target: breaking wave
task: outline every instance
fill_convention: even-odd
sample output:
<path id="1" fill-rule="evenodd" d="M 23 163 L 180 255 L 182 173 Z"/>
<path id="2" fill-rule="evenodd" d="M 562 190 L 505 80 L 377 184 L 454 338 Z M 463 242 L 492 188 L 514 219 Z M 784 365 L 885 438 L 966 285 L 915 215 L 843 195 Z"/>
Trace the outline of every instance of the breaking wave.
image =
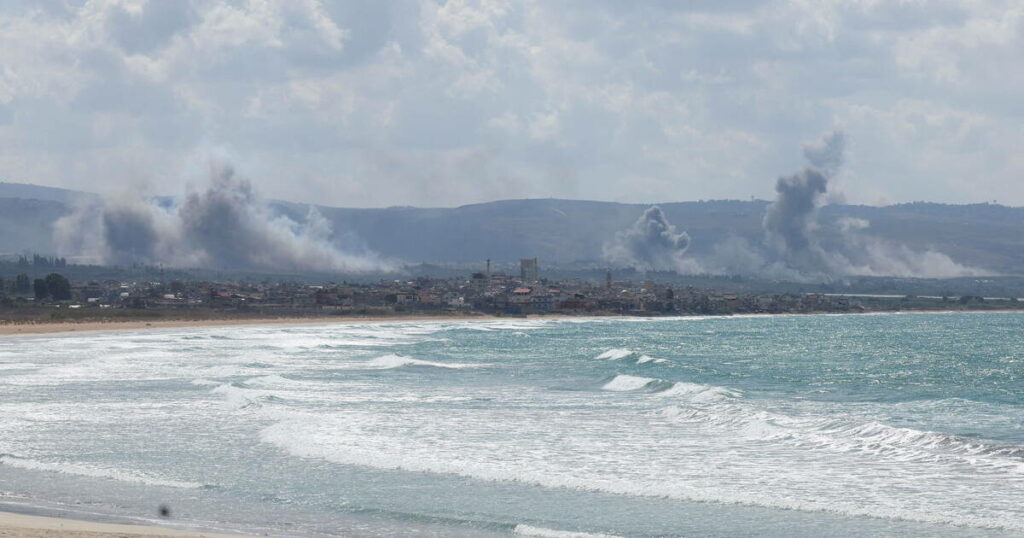
<path id="1" fill-rule="evenodd" d="M 661 416 L 676 421 L 697 423 L 705 426 L 737 433 L 745 438 L 776 442 L 807 449 L 865 453 L 904 462 L 940 463 L 968 465 L 976 469 L 1024 474 L 1024 447 L 994 443 L 958 435 L 890 425 L 877 421 L 859 422 L 850 418 L 838 419 L 817 414 L 805 415 L 773 411 L 743 398 L 742 391 L 718 386 L 685 382 L 672 382 L 660 379 L 621 374 L 602 384 L 601 391 L 651 393 L 658 396 L 678 398 L 686 402 L 659 410 Z"/>
<path id="2" fill-rule="evenodd" d="M 388 449 L 393 439 L 386 437 L 366 443 L 326 433 L 318 419 L 309 416 L 304 420 L 285 420 L 260 431 L 260 440 L 283 449 L 296 457 L 321 459 L 335 463 L 409 472 L 447 474 L 487 481 L 520 483 L 552 488 L 599 492 L 620 495 L 664 498 L 688 501 L 722 503 L 811 512 L 827 512 L 845 515 L 995 529 L 1024 530 L 1024 523 L 1011 517 L 993 514 L 945 513 L 918 506 L 884 506 L 831 497 L 821 498 L 768 493 L 756 489 L 748 490 L 736 485 L 709 485 L 685 481 L 666 481 L 647 475 L 638 477 L 611 472 L 595 476 L 575 468 L 502 458 L 495 459 L 461 453 L 457 458 L 446 452 L 444 447 L 411 445 L 399 450 Z M 537 536 L 591 536 L 584 534 L 559 534 L 565 532 L 526 525 L 516 533 Z"/>
<path id="3" fill-rule="evenodd" d="M 238 383 L 227 383 L 218 386 L 211 390 L 211 394 L 216 394 L 222 396 L 227 406 L 232 409 L 241 410 L 259 409 L 266 403 L 278 401 L 282 399 L 265 390 L 258 390 L 246 388 L 244 384 Z"/>
<path id="4" fill-rule="evenodd" d="M 513 533 L 517 535 L 541 538 L 621 538 L 617 536 L 608 534 L 557 530 L 528 525 L 520 524 L 514 527 Z"/>
<path id="5" fill-rule="evenodd" d="M 372 369 L 392 369 L 404 367 L 428 367 L 452 369 L 479 368 L 489 366 L 485 364 L 453 363 L 446 363 L 416 359 L 400 355 L 388 354 L 373 359 L 366 363 L 366 367 Z"/>
<path id="6" fill-rule="evenodd" d="M 644 377 L 621 374 L 616 376 L 602 386 L 601 389 L 606 391 L 621 392 L 645 391 L 652 392 L 667 390 L 672 384 L 669 382 L 662 380 Z"/>
<path id="7" fill-rule="evenodd" d="M 691 402 L 710 402 L 739 397 L 741 393 L 736 390 L 723 387 L 702 384 L 683 382 L 674 382 L 660 379 L 620 374 L 605 383 L 600 389 L 615 392 L 645 392 L 658 393 L 663 396 L 677 396 L 682 397 Z"/>
<path id="8" fill-rule="evenodd" d="M 244 385 L 248 387 L 271 388 L 296 388 L 305 387 L 307 383 L 283 377 L 279 375 L 269 375 L 265 376 L 260 376 L 248 379 L 244 381 Z"/>
<path id="9" fill-rule="evenodd" d="M 0 464 L 23 469 L 58 473 L 88 477 L 108 479 L 149 485 L 188 489 L 194 489 L 204 487 L 204 485 L 199 483 L 166 479 L 139 472 L 121 469 L 97 467 L 83 464 L 67 462 L 47 462 L 24 458 L 8 454 L 0 454 Z"/>
<path id="10" fill-rule="evenodd" d="M 636 355 L 636 352 L 632 350 L 623 348 L 614 348 L 606 351 L 595 357 L 596 359 L 607 360 L 619 360 Z"/>
<path id="11" fill-rule="evenodd" d="M 652 357 L 629 349 L 621 348 L 612 348 L 596 356 L 595 359 L 602 360 L 619 360 L 630 359 L 638 364 L 653 363 L 662 363 L 669 362 L 665 359 Z"/>
<path id="12" fill-rule="evenodd" d="M 719 398 L 701 396 L 713 391 L 694 389 L 690 405 L 672 406 L 659 411 L 662 416 L 671 420 L 700 424 L 708 427 L 731 431 L 747 438 L 780 443 L 807 449 L 862 453 L 903 462 L 967 465 L 979 471 L 987 470 L 1024 475 L 1024 448 L 983 441 L 959 435 L 889 425 L 877 421 L 859 422 L 849 419 L 839 419 L 815 415 L 804 416 L 777 412 L 757 407 L 741 400 L 731 400 L 724 402 Z"/>

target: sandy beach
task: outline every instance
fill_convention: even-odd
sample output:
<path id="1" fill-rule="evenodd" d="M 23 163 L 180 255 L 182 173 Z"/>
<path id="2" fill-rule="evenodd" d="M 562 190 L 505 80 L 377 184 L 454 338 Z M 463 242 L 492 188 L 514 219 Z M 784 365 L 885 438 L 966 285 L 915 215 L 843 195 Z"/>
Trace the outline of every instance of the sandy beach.
<path id="1" fill-rule="evenodd" d="M 53 538 L 60 537 L 83 538 L 108 538 L 142 536 L 153 538 L 167 537 L 218 538 L 237 538 L 243 535 L 235 535 L 187 531 L 149 526 L 100 523 L 68 519 L 36 516 L 4 512 L 0 512 L 0 538 Z"/>
<path id="2" fill-rule="evenodd" d="M 446 322 L 455 321 L 492 321 L 506 319 L 559 319 L 589 317 L 619 317 L 606 315 L 586 316 L 563 314 L 531 315 L 520 317 L 505 317 L 482 314 L 460 316 L 440 315 L 411 315 L 377 316 L 242 318 L 198 319 L 115 320 L 97 321 L 15 322 L 0 320 L 0 337 L 62 333 L 101 332 L 132 330 L 220 327 L 225 326 L 295 325 L 390 323 L 426 321 Z M 1023 313 L 1018 309 L 993 309 L 989 310 L 911 310 L 824 314 L 831 315 L 949 314 L 954 312 L 981 314 L 992 313 Z M 728 315 L 719 317 L 758 317 L 808 315 L 804 313 L 757 313 Z"/>
<path id="3" fill-rule="evenodd" d="M 403 322 L 414 321 L 468 321 L 501 319 L 492 316 L 482 315 L 460 316 L 395 316 L 311 317 L 255 318 L 196 319 L 136 320 L 36 322 L 32 323 L 9 323 L 0 322 L 0 337 L 9 336 L 77 332 L 92 332 L 103 331 L 161 329 L 192 327 L 246 326 L 267 325 L 294 325 Z"/>

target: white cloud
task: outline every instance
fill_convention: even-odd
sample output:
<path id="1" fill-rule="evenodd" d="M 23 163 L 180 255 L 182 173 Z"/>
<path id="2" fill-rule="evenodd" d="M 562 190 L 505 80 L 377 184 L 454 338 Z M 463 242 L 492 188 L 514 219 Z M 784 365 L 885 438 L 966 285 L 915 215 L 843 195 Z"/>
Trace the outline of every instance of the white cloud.
<path id="1" fill-rule="evenodd" d="M 799 165 L 799 142 L 839 124 L 850 138 L 851 152 L 842 187 L 848 201 L 860 203 L 915 200 L 1024 202 L 1020 93 L 1024 93 L 1024 71 L 1017 68 L 1024 45 L 1024 9 L 1011 1 L 785 1 L 632 3 L 582 0 L 501 2 L 492 0 L 361 2 L 302 0 L 93 0 L 34 2 L 14 0 L 0 9 L 0 179 L 102 190 L 140 181 L 170 183 L 191 158 L 213 147 L 229 148 L 241 170 L 270 196 L 342 205 L 451 205 L 509 196 L 551 196 L 650 202 L 686 199 L 770 197 L 775 178 Z"/>

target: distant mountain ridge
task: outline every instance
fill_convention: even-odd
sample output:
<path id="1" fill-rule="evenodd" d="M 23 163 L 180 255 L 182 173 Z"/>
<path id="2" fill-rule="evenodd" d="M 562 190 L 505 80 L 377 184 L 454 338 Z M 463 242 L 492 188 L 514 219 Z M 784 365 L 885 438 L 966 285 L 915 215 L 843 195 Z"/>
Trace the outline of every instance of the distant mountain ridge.
<path id="1" fill-rule="evenodd" d="M 415 262 L 481 263 L 486 259 L 510 261 L 526 257 L 540 257 L 542 265 L 601 265 L 603 244 L 617 232 L 630 226 L 649 204 L 550 199 L 523 199 L 480 203 L 451 208 L 394 207 L 369 209 L 316 206 L 333 228 L 335 242 L 350 247 L 366 247 L 389 258 Z M 844 219 L 862 219 L 869 222 L 868 233 L 919 250 L 930 248 L 946 254 L 958 262 L 1007 274 L 1024 274 L 1024 208 L 987 204 L 953 205 L 921 202 L 880 207 L 845 205 L 827 206 L 821 210 L 823 242 L 840 240 L 836 231 Z M 12 183 L 0 184 L 0 253 L 36 252 L 53 255 L 52 223 L 69 212 L 76 201 L 97 195 L 71 190 Z M 707 253 L 717 244 L 733 235 L 753 241 L 762 237 L 762 219 L 769 201 L 721 201 L 659 203 L 671 223 L 691 236 L 690 253 L 696 256 Z M 272 206 L 299 222 L 307 216 L 309 205 L 276 200 Z"/>
<path id="2" fill-rule="evenodd" d="M 70 204 L 80 200 L 99 196 L 94 193 L 61 188 L 28 184 L 4 182 L 0 182 L 0 198 L 16 198 L 32 200 L 51 201 L 66 204 Z"/>

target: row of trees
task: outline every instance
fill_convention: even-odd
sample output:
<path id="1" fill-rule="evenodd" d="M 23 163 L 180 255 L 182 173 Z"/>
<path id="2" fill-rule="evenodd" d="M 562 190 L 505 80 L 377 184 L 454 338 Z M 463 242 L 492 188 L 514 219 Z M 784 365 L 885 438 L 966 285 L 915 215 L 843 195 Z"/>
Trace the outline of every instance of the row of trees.
<path id="1" fill-rule="evenodd" d="M 32 281 L 27 274 L 18 274 L 12 280 L 6 281 L 2 278 L 0 278 L 0 294 L 7 293 L 22 295 L 30 293 L 32 290 Z"/>
<path id="2" fill-rule="evenodd" d="M 31 260 L 26 256 L 19 256 L 19 259 L 17 263 L 20 268 L 28 267 L 45 268 L 63 268 L 67 266 L 67 262 L 65 258 L 59 257 L 53 257 L 41 256 L 37 254 L 33 254 Z"/>
<path id="3" fill-rule="evenodd" d="M 45 300 L 64 301 L 72 298 L 70 281 L 62 275 L 55 273 L 51 273 L 44 278 L 31 280 L 27 274 L 19 274 L 9 283 L 0 277 L 0 294 L 8 290 L 15 295 L 26 295 L 32 292 L 37 300 Z"/>

